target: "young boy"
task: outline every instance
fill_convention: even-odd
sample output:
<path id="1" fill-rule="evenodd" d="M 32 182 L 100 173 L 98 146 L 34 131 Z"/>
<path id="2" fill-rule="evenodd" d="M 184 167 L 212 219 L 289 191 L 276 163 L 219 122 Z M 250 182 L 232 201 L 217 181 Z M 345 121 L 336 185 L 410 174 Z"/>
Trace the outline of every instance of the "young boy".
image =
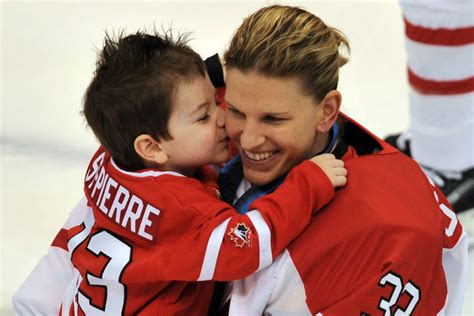
<path id="1" fill-rule="evenodd" d="M 202 165 L 221 164 L 229 159 L 228 139 L 225 132 L 222 111 L 216 104 L 215 93 L 201 58 L 186 45 L 185 39 L 174 40 L 168 35 L 163 36 L 139 33 L 115 40 L 107 37 L 92 81 L 85 94 L 84 113 L 87 121 L 102 145 L 92 159 L 86 173 L 84 186 L 85 196 L 72 212 L 68 221 L 52 244 L 54 249 L 42 260 L 13 299 L 16 313 L 57 313 L 59 308 L 62 314 L 113 315 L 202 315 L 208 312 L 214 282 L 192 282 L 198 281 L 239 279 L 267 266 L 308 224 L 314 211 L 322 208 L 334 195 L 333 186 L 345 185 L 346 175 L 342 162 L 329 155 L 323 155 L 304 162 L 288 174 L 284 183 L 273 193 L 256 200 L 246 215 L 239 214 L 229 205 L 219 200 L 212 171 Z M 256 155 L 255 160 L 267 158 Z"/>

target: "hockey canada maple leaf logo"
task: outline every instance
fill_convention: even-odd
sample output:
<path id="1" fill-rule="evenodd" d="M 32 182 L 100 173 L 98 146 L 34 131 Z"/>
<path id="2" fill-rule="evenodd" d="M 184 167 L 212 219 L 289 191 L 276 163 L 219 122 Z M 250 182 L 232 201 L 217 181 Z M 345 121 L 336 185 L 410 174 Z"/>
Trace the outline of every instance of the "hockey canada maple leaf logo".
<path id="1" fill-rule="evenodd" d="M 250 228 L 249 228 L 243 223 L 237 223 L 237 225 L 229 230 L 228 235 L 235 244 L 236 246 L 242 248 L 246 244 L 249 248 L 251 245 L 251 236 L 252 232 Z"/>

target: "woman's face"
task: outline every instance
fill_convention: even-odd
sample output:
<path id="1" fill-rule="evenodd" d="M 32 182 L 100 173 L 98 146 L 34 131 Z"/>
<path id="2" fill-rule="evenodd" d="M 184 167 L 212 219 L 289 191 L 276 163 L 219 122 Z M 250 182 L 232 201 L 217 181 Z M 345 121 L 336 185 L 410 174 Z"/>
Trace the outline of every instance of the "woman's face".
<path id="1" fill-rule="evenodd" d="M 241 155 L 243 163 L 244 177 L 254 185 L 264 185 L 285 174 L 293 167 L 303 160 L 311 157 L 324 148 L 327 138 L 316 131 L 317 125 L 322 114 L 321 108 L 313 97 L 304 94 L 299 80 L 295 78 L 279 78 L 262 75 L 255 72 L 243 72 L 232 68 L 227 71 L 225 97 L 228 108 L 225 115 L 227 134 Z"/>

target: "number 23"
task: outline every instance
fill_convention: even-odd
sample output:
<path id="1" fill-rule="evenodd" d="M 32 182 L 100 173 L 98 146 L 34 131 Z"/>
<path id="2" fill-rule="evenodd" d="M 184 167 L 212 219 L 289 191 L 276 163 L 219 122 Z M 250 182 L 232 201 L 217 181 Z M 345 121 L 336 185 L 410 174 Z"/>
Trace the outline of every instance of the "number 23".
<path id="1" fill-rule="evenodd" d="M 125 286 L 120 279 L 123 271 L 127 265 L 131 260 L 131 247 L 105 230 L 102 230 L 92 235 L 87 244 L 86 249 L 97 257 L 100 255 L 106 256 L 109 260 L 105 265 L 100 276 L 86 273 L 86 282 L 82 282 L 82 277 L 79 281 L 80 285 L 77 291 L 78 303 L 81 309 L 88 315 L 120 315 L 124 313 L 125 297 Z M 83 224 L 85 229 L 70 239 L 68 243 L 68 248 L 72 254 L 78 246 L 84 242 L 87 238 L 95 221 L 92 212 L 86 218 Z M 80 289 L 86 286 L 97 286 L 106 288 L 104 302 L 104 307 L 96 306 L 90 300 Z"/>

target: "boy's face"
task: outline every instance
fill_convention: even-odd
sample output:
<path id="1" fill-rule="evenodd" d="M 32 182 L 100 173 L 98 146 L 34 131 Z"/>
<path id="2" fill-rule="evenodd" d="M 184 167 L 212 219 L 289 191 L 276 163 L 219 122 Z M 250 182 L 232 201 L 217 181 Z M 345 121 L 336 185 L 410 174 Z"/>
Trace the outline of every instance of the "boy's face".
<path id="1" fill-rule="evenodd" d="M 229 159 L 230 153 L 228 146 L 228 139 L 225 130 L 224 117 L 223 112 L 216 104 L 216 99 L 215 90 L 207 75 L 204 78 L 198 76 L 187 81 L 182 82 L 177 86 L 172 105 L 172 109 L 168 125 L 169 131 L 173 139 L 160 142 L 168 155 L 168 160 L 166 163 L 166 169 L 176 171 L 186 175 L 191 176 L 198 167 L 208 164 L 218 164 L 226 162 Z"/>

